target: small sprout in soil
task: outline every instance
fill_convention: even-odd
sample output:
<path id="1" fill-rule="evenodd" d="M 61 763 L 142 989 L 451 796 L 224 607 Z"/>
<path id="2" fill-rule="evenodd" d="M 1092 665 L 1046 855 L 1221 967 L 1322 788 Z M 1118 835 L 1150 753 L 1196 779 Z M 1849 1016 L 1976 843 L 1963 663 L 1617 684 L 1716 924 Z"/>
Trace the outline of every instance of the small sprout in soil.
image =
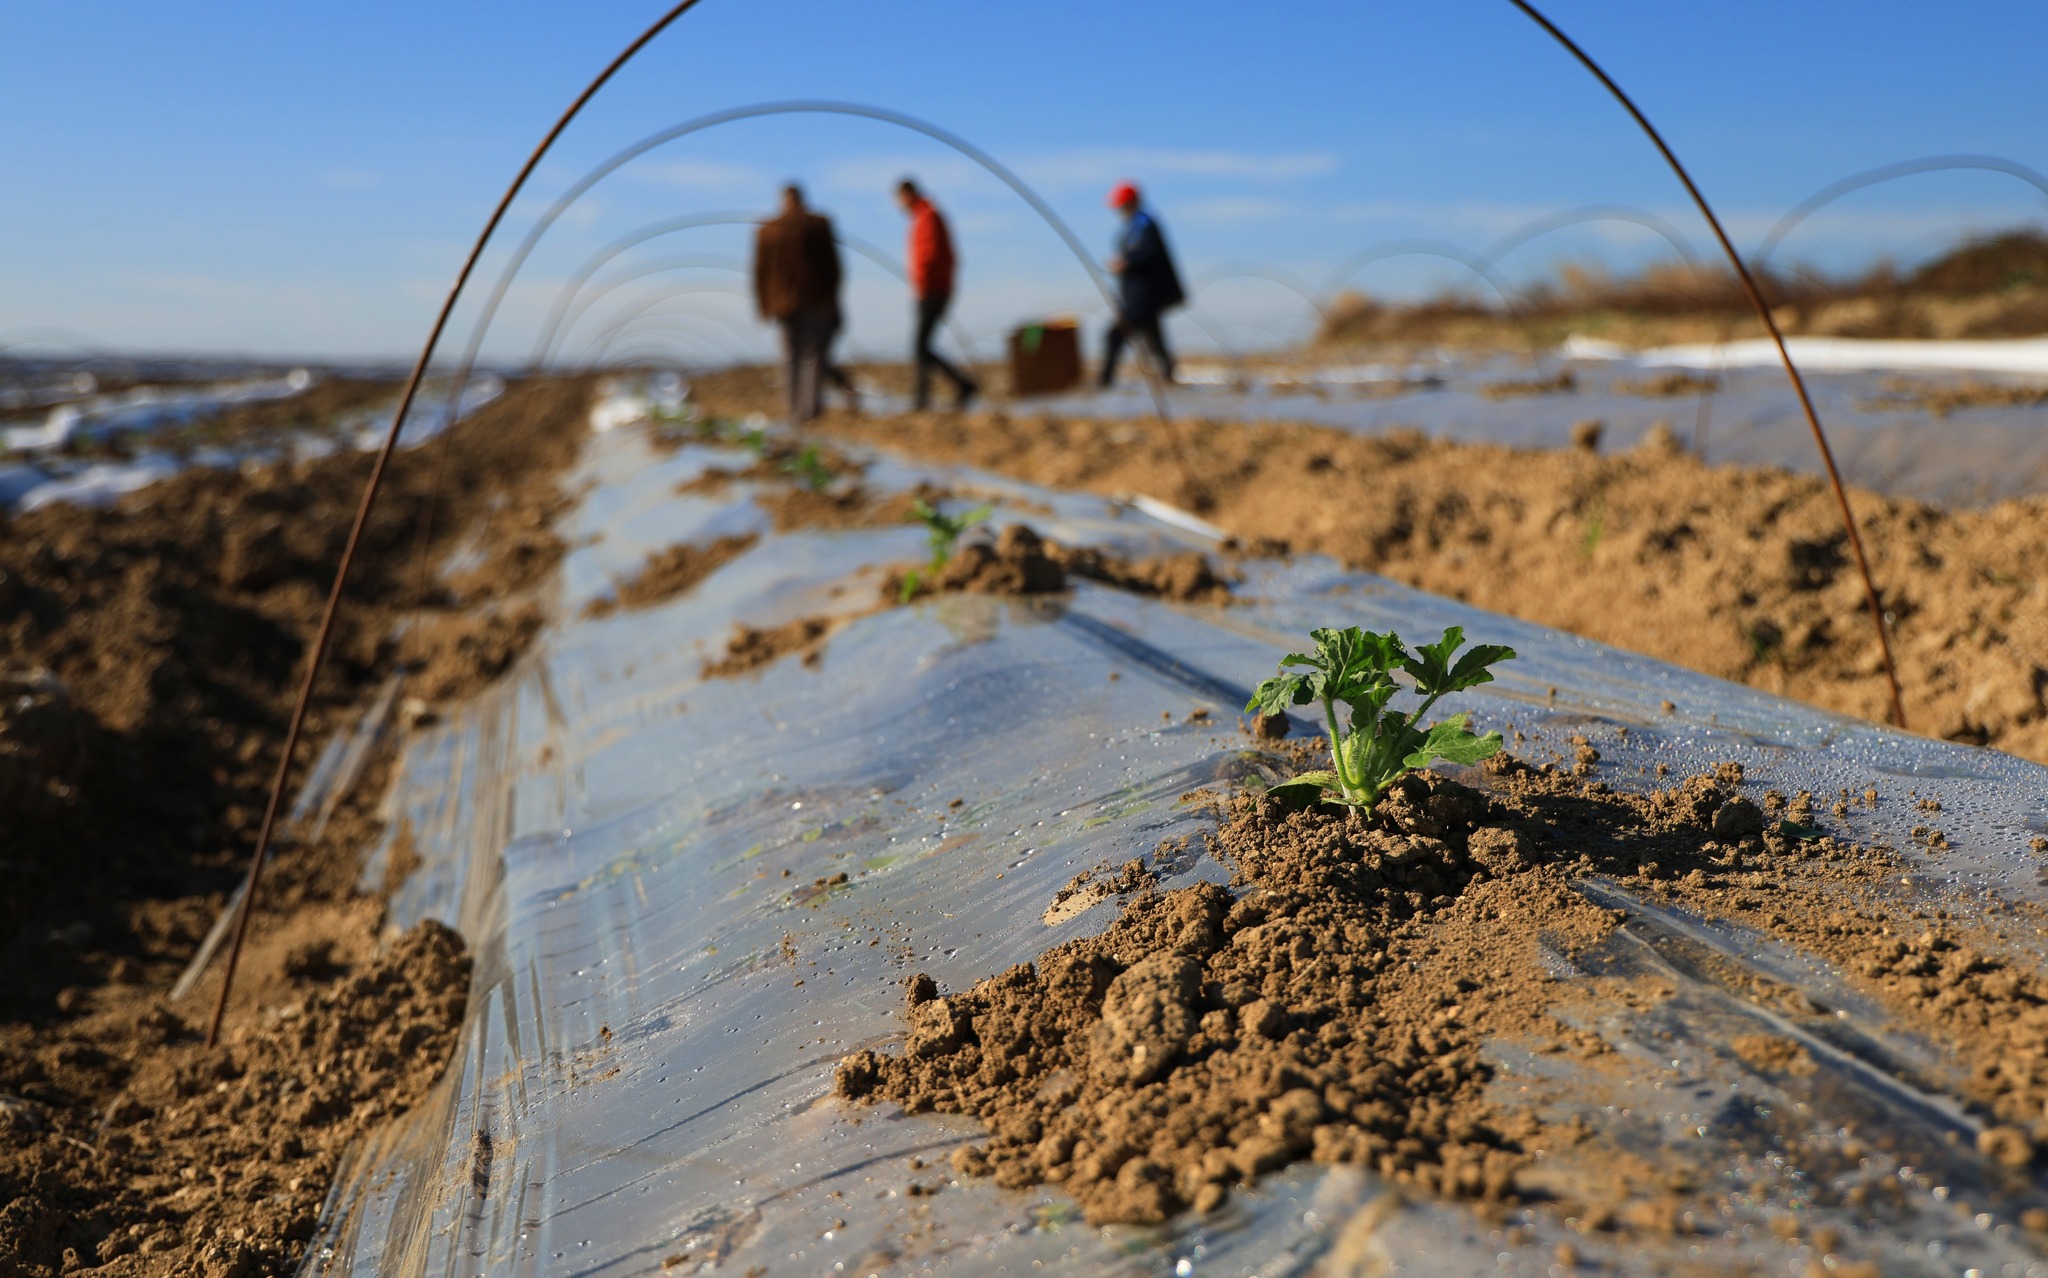
<path id="1" fill-rule="evenodd" d="M 913 569 L 905 575 L 900 594 L 901 602 L 907 603 L 916 593 L 926 572 L 938 572 L 949 561 L 962 535 L 988 518 L 994 511 L 993 504 L 985 504 L 958 516 L 948 515 L 932 506 L 921 496 L 915 499 L 911 519 L 924 525 L 928 531 L 928 543 L 931 553 L 928 564 L 923 569 Z"/>
<path id="2" fill-rule="evenodd" d="M 1440 698 L 1493 680 L 1488 667 L 1517 655 L 1510 647 L 1487 644 L 1474 645 L 1453 663 L 1452 656 L 1463 643 L 1463 628 L 1452 626 L 1437 643 L 1409 651 L 1396 634 L 1367 632 L 1357 627 L 1313 630 L 1314 654 L 1291 653 L 1280 662 L 1281 672 L 1261 683 L 1245 710 L 1281 715 L 1291 706 L 1320 702 L 1328 724 L 1334 770 L 1307 773 L 1274 787 L 1271 793 L 1303 802 L 1330 801 L 1359 807 L 1368 812 L 1395 780 L 1438 759 L 1465 764 L 1479 763 L 1503 748 L 1499 731 L 1477 736 L 1466 726 L 1470 715 L 1462 712 L 1424 728 L 1422 719 Z M 1387 707 L 1400 686 L 1393 677 L 1397 670 L 1407 673 L 1422 701 L 1411 713 Z M 1340 702 L 1349 708 L 1348 724 L 1340 723 L 1336 707 Z"/>
<path id="3" fill-rule="evenodd" d="M 810 491 L 822 491 L 834 481 L 835 473 L 822 461 L 822 454 L 816 444 L 808 445 L 795 456 L 784 460 L 780 466 L 782 472 L 796 477 Z"/>

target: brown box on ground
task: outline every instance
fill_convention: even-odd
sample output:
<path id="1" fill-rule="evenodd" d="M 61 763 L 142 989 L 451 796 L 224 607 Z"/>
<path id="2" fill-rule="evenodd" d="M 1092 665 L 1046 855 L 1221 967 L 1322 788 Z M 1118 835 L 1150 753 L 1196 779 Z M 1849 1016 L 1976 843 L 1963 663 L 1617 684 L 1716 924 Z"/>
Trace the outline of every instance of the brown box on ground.
<path id="1" fill-rule="evenodd" d="M 1074 321 L 1062 319 L 1024 325 L 1013 331 L 1010 340 L 1011 394 L 1018 396 L 1047 394 L 1071 389 L 1080 384 L 1082 373 L 1078 327 Z"/>

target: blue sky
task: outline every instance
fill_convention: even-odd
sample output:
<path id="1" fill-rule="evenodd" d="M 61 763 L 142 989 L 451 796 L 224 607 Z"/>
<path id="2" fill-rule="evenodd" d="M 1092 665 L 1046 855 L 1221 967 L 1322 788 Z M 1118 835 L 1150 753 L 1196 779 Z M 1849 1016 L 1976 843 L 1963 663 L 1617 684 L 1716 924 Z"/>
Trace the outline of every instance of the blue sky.
<path id="1" fill-rule="evenodd" d="M 544 165 L 482 277 L 489 281 L 529 217 L 595 162 L 653 130 L 716 110 L 791 97 L 857 100 L 925 117 L 984 147 L 1032 181 L 1091 246 L 1105 250 L 1112 228 L 1101 194 L 1119 176 L 1145 184 L 1192 279 L 1247 266 L 1319 284 L 1352 251 L 1410 236 L 1478 249 L 1527 220 L 1579 205 L 1633 205 L 1669 219 L 1704 253 L 1707 238 L 1668 174 L 1611 100 L 1505 0 L 1443 0 L 1435 5 L 1042 0 L 1026 7 L 959 0 L 704 0 L 594 102 Z M 0 83 L 0 340 L 55 326 L 119 348 L 401 357 L 417 345 L 471 235 L 532 143 L 586 79 L 661 7 L 645 3 L 119 4 L 12 5 Z M 1745 244 L 1812 190 L 1851 171 L 1934 153 L 1989 152 L 2047 169 L 2048 80 L 2037 71 L 2048 7 L 2012 0 L 1956 3 L 1552 0 L 1550 14 L 1592 50 L 1657 120 Z M 903 225 L 887 194 L 899 173 L 922 175 L 954 217 L 964 260 L 960 324 L 984 340 L 1034 313 L 1100 307 L 1071 257 L 1015 197 L 932 142 L 870 122 L 790 116 L 735 124 L 665 147 L 598 186 L 543 242 L 492 332 L 491 353 L 515 359 L 528 351 L 557 284 L 598 245 L 663 216 L 768 207 L 780 180 L 799 176 L 847 232 L 900 254 Z M 735 292 L 745 230 L 709 226 L 653 241 L 615 264 L 695 263 L 626 284 L 596 304 L 566 345 L 576 352 L 633 307 L 651 307 L 619 336 L 707 358 L 766 350 L 766 336 Z M 1954 236 L 2043 218 L 2042 197 L 2008 176 L 1956 173 L 1913 178 L 1852 196 L 1802 229 L 1789 253 L 1833 267 L 1927 252 Z M 1308 306 L 1276 283 L 1242 278 L 1204 287 L 1196 316 L 1224 342 L 1252 347 L 1300 335 Z M 1622 264 L 1665 249 L 1639 227 L 1607 222 L 1542 238 L 1504 263 L 1510 277 L 1594 255 Z M 893 352 L 907 322 L 900 287 L 878 267 L 851 260 L 851 347 Z M 1458 280 L 1458 268 L 1417 257 L 1374 264 L 1354 282 L 1394 295 Z"/>

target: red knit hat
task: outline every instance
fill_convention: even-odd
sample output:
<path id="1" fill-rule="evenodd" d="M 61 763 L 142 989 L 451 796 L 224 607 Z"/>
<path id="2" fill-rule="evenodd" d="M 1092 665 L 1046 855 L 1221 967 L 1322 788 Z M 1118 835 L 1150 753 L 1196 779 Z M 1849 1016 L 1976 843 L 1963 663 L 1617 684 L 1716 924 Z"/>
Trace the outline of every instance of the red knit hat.
<path id="1" fill-rule="evenodd" d="M 1109 208 L 1120 209 L 1139 201 L 1139 190 L 1133 183 L 1126 181 L 1118 184 L 1110 191 L 1107 202 Z"/>

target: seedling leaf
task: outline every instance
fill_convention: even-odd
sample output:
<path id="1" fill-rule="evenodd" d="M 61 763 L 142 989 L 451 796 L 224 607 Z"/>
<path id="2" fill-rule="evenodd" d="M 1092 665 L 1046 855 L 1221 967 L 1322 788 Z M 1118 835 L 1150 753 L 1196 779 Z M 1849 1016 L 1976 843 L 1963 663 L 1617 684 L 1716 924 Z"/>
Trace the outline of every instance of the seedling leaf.
<path id="1" fill-rule="evenodd" d="M 1328 792 L 1338 786 L 1338 779 L 1335 773 L 1326 771 L 1305 773 L 1269 787 L 1266 794 L 1296 806 L 1304 807 L 1311 806 L 1324 800 Z"/>
<path id="2" fill-rule="evenodd" d="M 1438 640 L 1411 653 L 1396 634 L 1370 632 L 1357 627 L 1313 629 L 1314 653 L 1290 653 L 1280 661 L 1278 673 L 1259 684 L 1245 710 L 1273 714 L 1316 701 L 1322 705 L 1329 730 L 1334 771 L 1305 774 L 1272 790 L 1292 795 L 1310 788 L 1324 800 L 1371 809 L 1390 785 L 1408 772 L 1440 759 L 1470 765 L 1493 755 L 1503 747 L 1499 732 L 1477 735 L 1468 728 L 1469 714 L 1460 713 L 1424 728 L 1424 718 L 1439 698 L 1493 680 L 1489 666 L 1516 657 L 1513 650 L 1501 645 L 1476 645 L 1459 655 L 1465 632 L 1453 625 Z M 1399 670 L 1413 680 L 1420 703 L 1411 711 L 1388 708 L 1401 687 L 1393 676 Z M 1350 712 L 1340 719 L 1339 703 Z"/>
<path id="3" fill-rule="evenodd" d="M 1502 748 L 1503 740 L 1498 731 L 1492 731 L 1482 736 L 1472 733 L 1466 725 L 1470 714 L 1462 712 L 1431 726 L 1419 747 L 1403 759 L 1405 767 L 1419 769 L 1438 759 L 1465 765 L 1475 764 L 1495 754 Z"/>

